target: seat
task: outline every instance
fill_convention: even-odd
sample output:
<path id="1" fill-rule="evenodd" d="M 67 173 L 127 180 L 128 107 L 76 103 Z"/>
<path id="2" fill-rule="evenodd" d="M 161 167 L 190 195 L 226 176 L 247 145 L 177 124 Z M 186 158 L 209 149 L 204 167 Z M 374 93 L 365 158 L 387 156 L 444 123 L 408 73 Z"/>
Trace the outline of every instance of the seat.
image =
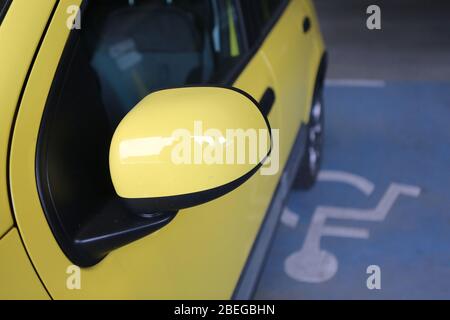
<path id="1" fill-rule="evenodd" d="M 209 37 L 208 33 L 197 25 L 192 14 L 173 5 L 153 5 L 125 7 L 115 11 L 107 18 L 102 28 L 100 41 L 93 55 L 92 64 L 99 77 L 102 88 L 102 96 L 113 127 L 143 98 L 151 92 L 162 88 L 182 86 L 188 84 L 207 82 L 212 72 L 212 49 L 208 41 Z"/>

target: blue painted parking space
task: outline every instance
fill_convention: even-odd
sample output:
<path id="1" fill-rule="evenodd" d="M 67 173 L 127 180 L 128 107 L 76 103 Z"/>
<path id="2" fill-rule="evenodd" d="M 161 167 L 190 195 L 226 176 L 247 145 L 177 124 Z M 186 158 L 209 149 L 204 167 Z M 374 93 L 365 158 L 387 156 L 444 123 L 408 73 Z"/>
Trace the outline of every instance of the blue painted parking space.
<path id="1" fill-rule="evenodd" d="M 450 299 L 450 293 L 450 195 L 450 82 L 389 82 L 385 85 L 361 86 L 333 84 L 325 89 L 326 133 L 325 156 L 319 181 L 311 191 L 292 191 L 266 262 L 255 297 L 261 299 Z"/>

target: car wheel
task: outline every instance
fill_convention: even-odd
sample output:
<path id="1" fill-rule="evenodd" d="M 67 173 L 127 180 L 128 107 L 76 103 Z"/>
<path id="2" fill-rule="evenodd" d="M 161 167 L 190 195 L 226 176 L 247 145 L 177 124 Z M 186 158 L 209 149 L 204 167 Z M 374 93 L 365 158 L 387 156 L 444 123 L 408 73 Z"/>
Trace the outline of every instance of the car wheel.
<path id="1" fill-rule="evenodd" d="M 318 90 L 314 97 L 313 103 L 311 109 L 309 121 L 307 128 L 307 135 L 305 149 L 297 175 L 294 181 L 293 187 L 296 189 L 303 189 L 305 190 L 311 188 L 315 183 L 321 164 L 323 156 L 324 128 L 324 108 L 322 90 Z"/>

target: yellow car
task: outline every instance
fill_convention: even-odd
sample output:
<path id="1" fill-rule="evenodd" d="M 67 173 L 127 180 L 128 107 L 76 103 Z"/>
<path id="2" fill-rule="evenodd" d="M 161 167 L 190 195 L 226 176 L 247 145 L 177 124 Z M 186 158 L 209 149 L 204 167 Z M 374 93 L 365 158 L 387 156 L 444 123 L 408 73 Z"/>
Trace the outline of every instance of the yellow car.
<path id="1" fill-rule="evenodd" d="M 323 127 L 322 85 L 326 67 L 326 53 L 311 0 L 44 0 L 0 0 L 0 166 L 0 299 L 250 299 L 286 196 L 292 184 L 307 188 L 313 184 L 320 165 Z M 245 133 L 250 142 L 239 149 L 229 132 Z M 220 162 L 219 150 L 229 153 L 243 151 L 243 157 Z M 258 143 L 258 157 L 252 157 L 251 141 Z"/>

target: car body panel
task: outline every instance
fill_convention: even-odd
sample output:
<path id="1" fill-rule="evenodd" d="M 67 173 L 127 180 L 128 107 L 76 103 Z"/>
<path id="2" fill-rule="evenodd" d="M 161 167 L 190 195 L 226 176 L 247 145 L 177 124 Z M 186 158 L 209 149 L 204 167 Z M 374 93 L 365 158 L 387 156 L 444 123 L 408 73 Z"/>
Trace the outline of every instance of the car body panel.
<path id="1" fill-rule="evenodd" d="M 66 25 L 66 8 L 81 1 L 60 0 L 31 71 L 18 113 L 11 146 L 10 171 L 10 185 L 16 220 L 27 250 L 35 267 L 51 296 L 60 299 L 131 298 L 195 299 L 199 298 L 226 299 L 231 297 L 250 253 L 290 152 L 301 123 L 309 112 L 307 93 L 301 103 L 292 99 L 281 98 L 283 85 L 289 83 L 289 90 L 295 90 L 292 85 L 294 74 L 290 73 L 287 80 L 282 74 L 294 58 L 284 59 L 274 57 L 283 38 L 301 36 L 300 30 L 295 27 L 296 19 L 300 19 L 301 0 L 292 0 L 265 42 L 250 60 L 233 85 L 247 92 L 259 101 L 269 86 L 280 92 L 268 117 L 272 128 L 280 129 L 280 169 L 276 175 L 266 176 L 257 173 L 239 188 L 220 198 L 205 204 L 180 211 L 176 218 L 167 226 L 151 235 L 112 252 L 97 265 L 81 270 L 81 290 L 68 290 L 66 286 L 67 275 L 66 270 L 72 264 L 61 250 L 52 233 L 43 212 L 36 185 L 35 168 L 36 143 L 42 115 L 50 88 L 61 56 L 70 32 Z M 322 52 L 320 46 L 311 53 L 318 66 L 311 66 L 309 74 L 300 76 L 305 78 L 304 87 L 311 91 Z M 288 119 L 291 113 L 295 114 L 296 121 Z M 296 48 L 298 54 L 305 48 Z"/>
<path id="2" fill-rule="evenodd" d="M 48 299 L 50 298 L 35 272 L 23 246 L 18 232 L 16 228 L 12 228 L 6 235 L 0 239 L 0 255 L 1 259 L 0 268 L 0 281 L 1 285 L 0 296 L 0 300 L 9 299 Z"/>
<path id="3" fill-rule="evenodd" d="M 48 1 L 41 3 L 19 0 L 11 3 L 7 12 L 0 26 L 0 41 L 2 50 L 0 50 L 0 60 L 2 63 L 2 72 L 0 72 L 0 90 L 2 93 L 2 102 L 0 106 L 0 166 L 2 169 L 0 171 L 0 236 L 12 227 L 13 223 L 8 196 L 7 179 L 6 173 L 8 149 L 10 133 L 16 110 L 17 105 L 28 70 L 50 14 L 54 1 Z M 27 20 L 27 24 L 22 22 Z"/>

